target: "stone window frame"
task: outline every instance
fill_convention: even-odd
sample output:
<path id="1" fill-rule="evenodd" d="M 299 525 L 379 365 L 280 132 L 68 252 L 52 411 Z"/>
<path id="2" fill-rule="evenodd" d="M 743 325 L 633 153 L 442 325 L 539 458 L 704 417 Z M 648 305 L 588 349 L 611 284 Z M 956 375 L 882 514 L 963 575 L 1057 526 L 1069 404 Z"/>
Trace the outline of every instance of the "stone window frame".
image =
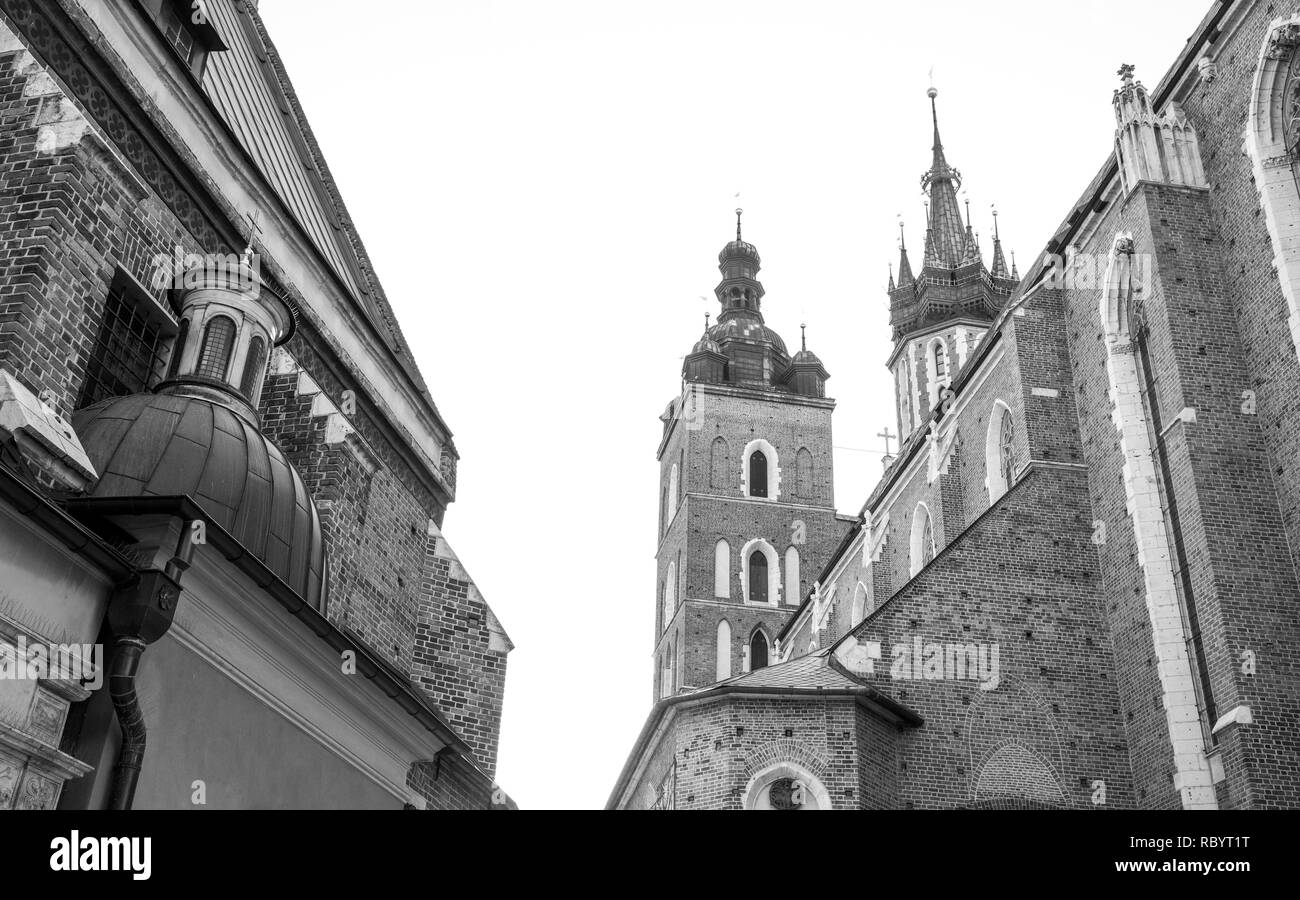
<path id="1" fill-rule="evenodd" d="M 830 810 L 834 808 L 829 792 L 821 781 L 807 769 L 793 762 L 781 761 L 772 764 L 762 769 L 751 778 L 744 791 L 743 809 L 748 810 L 757 810 L 767 808 L 760 805 L 763 792 L 773 783 L 785 777 L 802 782 L 817 802 L 816 810 Z"/>
<path id="2" fill-rule="evenodd" d="M 746 498 L 766 502 L 777 502 L 780 497 L 781 470 L 777 451 L 766 439 L 756 438 L 747 444 L 741 458 L 741 493 Z M 754 452 L 762 450 L 767 460 L 767 497 L 758 497 L 751 495 L 749 485 L 749 473 L 750 459 Z"/>
<path id="3" fill-rule="evenodd" d="M 773 546 L 766 539 L 756 538 L 746 542 L 740 553 L 740 570 L 742 598 L 745 605 L 768 608 L 780 606 L 782 569 L 779 556 Z M 768 566 L 768 598 L 766 602 L 756 602 L 750 600 L 749 569 L 749 559 L 755 551 L 761 551 L 766 559 Z"/>
<path id="4" fill-rule="evenodd" d="M 986 476 L 984 485 L 989 497 L 989 505 L 992 506 L 1014 486 L 1014 481 L 1008 481 L 1003 474 L 1003 468 L 1001 436 L 1005 417 L 1010 416 L 1013 432 L 1015 425 L 1015 417 L 1007 403 L 999 398 L 994 401 L 986 432 L 985 451 L 985 462 Z"/>

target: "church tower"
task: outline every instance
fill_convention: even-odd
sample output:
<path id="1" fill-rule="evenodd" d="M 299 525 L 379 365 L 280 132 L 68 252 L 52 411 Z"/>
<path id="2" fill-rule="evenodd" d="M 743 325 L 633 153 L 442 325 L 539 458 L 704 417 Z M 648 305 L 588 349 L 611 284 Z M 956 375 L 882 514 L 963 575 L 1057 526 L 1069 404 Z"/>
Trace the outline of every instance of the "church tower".
<path id="1" fill-rule="evenodd" d="M 825 397 L 826 369 L 801 338 L 801 349 L 791 357 L 782 338 L 764 323 L 759 253 L 741 234 L 741 210 L 737 210 L 736 238 L 718 254 L 722 279 L 715 289 L 721 312 L 684 358 L 682 390 L 663 413 L 663 435 L 658 450 L 661 478 L 657 563 L 654 696 L 656 700 L 760 668 L 777 660 L 776 635 L 811 589 L 812 582 L 848 526 L 837 518 L 834 506 L 831 419 L 835 401 Z"/>
<path id="2" fill-rule="evenodd" d="M 933 157 L 930 169 L 922 176 L 921 187 L 928 195 L 924 255 L 920 272 L 914 276 L 900 225 L 900 258 L 897 282 L 891 274 L 888 291 L 894 348 L 887 364 L 895 377 L 899 432 L 903 442 L 926 424 L 969 355 L 1019 281 L 1019 273 L 1008 269 L 995 219 L 992 266 L 986 266 L 970 218 L 968 203 L 964 221 L 957 194 L 963 180 L 959 171 L 947 162 L 938 126 L 936 99 L 938 92 L 933 87 L 928 90 L 933 117 Z"/>

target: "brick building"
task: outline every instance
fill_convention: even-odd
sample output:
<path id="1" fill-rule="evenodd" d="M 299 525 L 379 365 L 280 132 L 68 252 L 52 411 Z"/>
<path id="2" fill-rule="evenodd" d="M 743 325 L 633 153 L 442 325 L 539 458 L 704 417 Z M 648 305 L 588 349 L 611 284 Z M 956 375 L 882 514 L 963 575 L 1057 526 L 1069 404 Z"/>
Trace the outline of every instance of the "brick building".
<path id="1" fill-rule="evenodd" d="M 456 490 L 456 448 L 375 275 L 255 5 L 251 0 L 122 0 L 118 2 L 0 0 L 0 675 L 0 808 L 403 808 L 483 808 L 513 804 L 493 783 L 510 639 L 446 541 L 442 523 Z"/>
<path id="2" fill-rule="evenodd" d="M 828 447 L 809 439 L 820 521 L 801 550 L 799 606 L 751 610 L 740 565 L 742 607 L 726 643 L 709 633 L 707 573 L 730 583 L 738 563 L 713 547 L 730 522 L 720 515 L 665 529 L 659 572 L 684 571 L 675 626 L 657 640 L 658 699 L 610 798 L 610 808 L 1272 808 L 1300 806 L 1300 599 L 1295 548 L 1300 546 L 1300 242 L 1300 129 L 1293 111 L 1300 92 L 1300 5 L 1248 0 L 1216 2 L 1158 87 L 1147 89 L 1125 65 L 1114 95 L 1115 148 L 1024 277 L 1008 266 L 996 231 L 988 265 L 956 198 L 961 176 L 947 161 L 936 104 L 923 261 L 915 273 L 905 245 L 887 291 L 901 448 L 855 519 L 844 527 L 832 512 Z M 751 366 L 719 341 L 714 328 L 687 359 L 682 396 L 670 409 L 660 456 L 668 488 L 687 514 L 698 499 L 672 475 L 677 464 L 699 483 L 699 442 L 744 422 L 786 456 L 787 405 L 825 377 L 773 353 L 772 394 L 751 400 Z M 738 522 L 745 538 L 777 536 L 795 515 L 768 500 Z M 715 506 L 743 508 L 745 460 L 732 457 Z M 771 657 L 736 656 L 735 642 L 777 619 Z"/>

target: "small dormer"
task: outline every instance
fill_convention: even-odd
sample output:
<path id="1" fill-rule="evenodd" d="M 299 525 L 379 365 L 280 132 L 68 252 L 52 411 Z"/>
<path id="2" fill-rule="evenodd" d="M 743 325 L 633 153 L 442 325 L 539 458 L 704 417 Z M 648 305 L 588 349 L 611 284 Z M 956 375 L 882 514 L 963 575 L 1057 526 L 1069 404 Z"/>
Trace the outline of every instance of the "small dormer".
<path id="1" fill-rule="evenodd" d="M 165 40 L 196 79 L 201 79 L 210 53 L 229 50 L 215 26 L 207 0 L 140 0 Z"/>

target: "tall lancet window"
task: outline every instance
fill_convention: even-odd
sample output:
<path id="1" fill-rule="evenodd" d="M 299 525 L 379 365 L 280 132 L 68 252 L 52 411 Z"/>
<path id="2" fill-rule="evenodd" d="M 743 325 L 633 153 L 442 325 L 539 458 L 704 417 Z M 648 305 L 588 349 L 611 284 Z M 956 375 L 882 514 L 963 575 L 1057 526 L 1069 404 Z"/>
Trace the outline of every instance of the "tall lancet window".
<path id="1" fill-rule="evenodd" d="M 933 559 L 935 555 L 935 548 L 932 518 L 927 514 L 924 520 L 924 525 L 921 540 L 921 566 L 923 567 L 929 564 Z"/>
<path id="2" fill-rule="evenodd" d="M 767 498 L 768 494 L 768 461 L 765 453 L 759 450 L 751 455 L 749 464 L 748 487 L 750 496 Z"/>
<path id="3" fill-rule="evenodd" d="M 761 550 L 756 550 L 750 555 L 749 566 L 749 600 L 753 603 L 768 603 L 769 599 L 768 564 L 767 558 Z"/>
<path id="4" fill-rule="evenodd" d="M 1000 472 L 1003 482 L 1007 489 L 1014 484 L 1017 462 L 1015 455 L 1014 445 L 1012 416 L 1008 413 L 1004 413 L 1001 418 L 999 441 L 999 464 Z"/>
<path id="5" fill-rule="evenodd" d="M 769 647 L 765 634 L 761 631 L 756 631 L 750 640 L 750 670 L 755 671 L 768 665 Z"/>
<path id="6" fill-rule="evenodd" d="M 947 373 L 946 361 L 946 348 L 942 342 L 937 342 L 934 346 L 934 362 L 935 366 L 936 380 L 942 382 Z"/>

